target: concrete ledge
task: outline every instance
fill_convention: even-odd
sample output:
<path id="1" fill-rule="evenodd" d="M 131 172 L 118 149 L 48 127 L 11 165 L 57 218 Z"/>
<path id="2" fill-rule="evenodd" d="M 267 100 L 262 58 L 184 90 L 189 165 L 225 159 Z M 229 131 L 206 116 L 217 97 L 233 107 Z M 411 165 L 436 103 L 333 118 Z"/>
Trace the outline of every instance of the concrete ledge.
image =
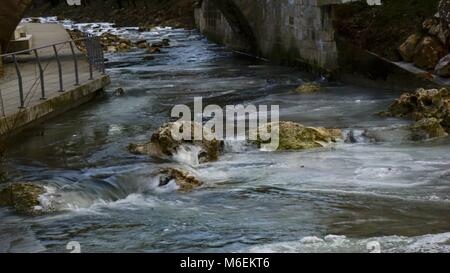
<path id="1" fill-rule="evenodd" d="M 12 134 L 16 134 L 27 128 L 37 125 L 37 124 L 57 115 L 76 107 L 91 100 L 101 92 L 103 92 L 103 88 L 110 83 L 110 78 L 106 74 L 96 79 L 91 80 L 64 92 L 60 95 L 44 101 L 36 105 L 25 108 L 18 112 L 9 116 L 0 118 L 0 137 L 4 137 Z"/>
<path id="2" fill-rule="evenodd" d="M 343 38 L 338 38 L 337 43 L 339 55 L 339 72 L 337 76 L 342 80 L 356 84 L 371 87 L 393 89 L 402 91 L 411 90 L 421 87 L 426 88 L 437 88 L 442 86 L 438 82 L 430 80 L 428 73 L 414 73 L 410 70 L 406 69 L 398 64 L 390 61 L 375 54 L 355 47 Z"/>

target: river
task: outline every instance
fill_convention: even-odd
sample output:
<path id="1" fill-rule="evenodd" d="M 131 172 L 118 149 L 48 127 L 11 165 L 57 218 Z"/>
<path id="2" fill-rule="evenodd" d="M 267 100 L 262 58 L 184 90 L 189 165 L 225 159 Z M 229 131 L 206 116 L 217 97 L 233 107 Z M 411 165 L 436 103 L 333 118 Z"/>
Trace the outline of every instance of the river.
<path id="1" fill-rule="evenodd" d="M 407 120 L 379 117 L 376 113 L 385 110 L 400 93 L 390 90 L 364 88 L 318 78 L 313 75 L 240 55 L 209 42 L 196 31 L 161 28 L 151 32 L 139 33 L 135 30 L 119 30 L 133 39 L 144 38 L 151 40 L 170 39 L 172 44 L 153 60 L 143 61 L 144 50 L 135 50 L 128 53 L 107 54 L 107 72 L 113 81 L 105 96 L 51 120 L 41 127 L 19 136 L 10 151 L 9 173 L 14 181 L 34 181 L 45 184 L 49 191 L 47 200 L 56 211 L 33 217 L 19 216 L 9 208 L 0 208 L 0 252 L 67 252 L 66 245 L 71 241 L 80 242 L 82 252 L 366 252 L 371 242 L 379 243 L 382 252 L 450 252 L 450 142 L 448 138 L 421 142 L 408 141 Z M 263 152 L 237 142 L 227 142 L 226 151 L 217 162 L 188 166 L 206 185 L 187 194 L 178 192 L 171 186 L 157 187 L 155 172 L 162 166 L 187 165 L 185 160 L 174 161 L 131 155 L 126 148 L 129 143 L 143 142 L 149 139 L 153 131 L 169 120 L 170 111 L 175 104 L 192 104 L 194 97 L 202 96 L 205 104 L 231 104 L 280 105 L 280 119 L 299 122 L 306 125 L 342 128 L 345 132 L 354 131 L 357 143 L 338 142 L 332 147 L 294 152 Z M 326 90 L 311 94 L 299 94 L 292 91 L 300 84 L 312 80 L 321 81 Z M 126 91 L 124 96 L 114 96 L 114 90 L 122 86 Z M 370 130 L 376 141 L 363 136 L 364 130 Z M 92 26 L 81 25 L 92 30 Z"/>

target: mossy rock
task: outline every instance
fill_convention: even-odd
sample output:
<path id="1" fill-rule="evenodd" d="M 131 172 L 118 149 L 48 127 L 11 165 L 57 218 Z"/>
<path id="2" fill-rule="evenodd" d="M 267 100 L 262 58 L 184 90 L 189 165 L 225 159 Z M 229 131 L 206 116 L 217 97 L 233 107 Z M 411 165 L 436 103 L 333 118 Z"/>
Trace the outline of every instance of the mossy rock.
<path id="1" fill-rule="evenodd" d="M 450 96 L 449 91 L 445 88 L 440 89 L 419 89 L 414 92 L 402 94 L 389 108 L 387 112 L 382 113 L 383 115 L 388 116 L 406 118 L 410 118 L 416 121 L 422 121 L 420 126 L 433 123 L 438 120 L 441 126 L 448 132 L 450 131 Z"/>
<path id="2" fill-rule="evenodd" d="M 160 177 L 160 186 L 164 186 L 165 185 L 172 180 L 176 181 L 175 182 L 179 187 L 178 191 L 183 192 L 188 192 L 203 185 L 203 183 L 194 176 L 188 172 L 186 171 L 174 168 L 164 168 L 160 170 L 160 173 L 164 175 Z"/>
<path id="3" fill-rule="evenodd" d="M 325 147 L 332 143 L 333 143 L 342 138 L 342 131 L 339 129 L 329 129 L 321 127 L 307 127 L 298 123 L 286 121 L 278 122 L 279 140 L 279 145 L 277 150 L 300 150 L 316 148 Z M 262 129 L 267 132 L 271 132 L 271 131 L 276 123 L 269 123 L 265 125 L 264 124 Z M 256 141 L 251 141 L 261 147 L 262 144 L 270 143 L 270 141 L 262 141 L 258 135 Z"/>
<path id="4" fill-rule="evenodd" d="M 43 186 L 30 183 L 9 183 L 4 185 L 0 189 L 0 206 L 9 206 L 14 208 L 18 214 L 32 215 L 39 214 L 35 207 L 40 205 L 39 197 L 46 192 Z"/>
<path id="5" fill-rule="evenodd" d="M 448 134 L 442 126 L 441 124 L 442 120 L 439 120 L 435 118 L 425 118 L 418 121 L 411 127 L 412 129 L 413 134 L 412 136 L 413 140 L 424 140 L 434 138 L 444 137 L 448 136 Z"/>
<path id="6" fill-rule="evenodd" d="M 171 156 L 175 155 L 182 144 L 191 144 L 200 147 L 200 151 L 198 157 L 200 163 L 208 162 L 217 160 L 223 149 L 224 141 L 216 139 L 215 134 L 210 130 L 195 122 L 185 121 L 179 121 L 175 122 L 169 122 L 160 127 L 152 136 L 149 142 L 142 144 L 130 144 L 127 149 L 134 154 L 145 154 L 158 157 L 167 156 Z M 194 140 L 194 134 L 195 131 L 203 132 L 201 140 Z M 191 132 L 187 139 L 181 137 L 181 135 L 186 129 L 190 129 Z M 181 134 L 175 137 L 171 132 L 177 132 Z"/>
<path id="7" fill-rule="evenodd" d="M 299 93 L 314 93 L 320 91 L 321 91 L 322 87 L 319 84 L 315 83 L 305 83 L 296 88 L 296 92 Z"/>

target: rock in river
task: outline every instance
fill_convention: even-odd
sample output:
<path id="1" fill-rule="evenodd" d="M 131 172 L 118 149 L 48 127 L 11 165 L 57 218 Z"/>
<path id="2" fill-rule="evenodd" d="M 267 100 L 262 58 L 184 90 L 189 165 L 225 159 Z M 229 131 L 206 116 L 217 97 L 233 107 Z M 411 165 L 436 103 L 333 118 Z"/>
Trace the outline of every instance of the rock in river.
<path id="1" fill-rule="evenodd" d="M 151 55 L 146 55 L 148 56 L 145 56 L 141 59 L 144 61 L 150 61 L 155 59 L 155 57 Z"/>
<path id="2" fill-rule="evenodd" d="M 286 121 L 281 121 L 278 126 L 279 132 L 279 143 L 278 150 L 298 150 L 314 148 L 324 147 L 331 143 L 336 142 L 337 140 L 342 138 L 342 131 L 339 129 L 328 129 L 320 127 L 307 127 L 298 123 Z M 272 129 L 274 123 L 267 123 L 263 129 L 269 131 Z M 259 145 L 270 142 L 271 141 L 265 142 L 258 140 L 254 142 Z"/>
<path id="3" fill-rule="evenodd" d="M 306 83 L 296 88 L 296 92 L 301 93 L 312 93 L 317 92 L 321 90 L 321 86 L 319 84 L 313 83 Z"/>
<path id="4" fill-rule="evenodd" d="M 429 117 L 434 117 L 440 119 L 446 115 L 449 109 L 450 97 L 447 88 L 426 90 L 421 88 L 411 93 L 403 93 L 389 108 L 385 114 L 389 116 L 408 118 L 412 118 L 416 120 Z"/>
<path id="5" fill-rule="evenodd" d="M 153 54 L 162 52 L 160 51 L 162 50 L 158 47 L 152 47 L 154 46 L 150 47 L 147 49 L 148 53 Z"/>
<path id="6" fill-rule="evenodd" d="M 9 206 L 14 208 L 16 212 L 20 214 L 33 215 L 39 212 L 36 208 L 40 206 L 40 196 L 47 192 L 43 186 L 32 183 L 9 183 L 4 185 L 0 189 L 0 206 Z"/>
<path id="7" fill-rule="evenodd" d="M 129 151 L 135 154 L 146 154 L 154 156 L 172 156 L 176 154 L 184 143 L 197 146 L 199 149 L 197 157 L 199 163 L 213 161 L 217 160 L 223 148 L 223 141 L 217 140 L 214 133 L 200 124 L 195 122 L 185 121 L 178 121 L 176 122 L 169 122 L 160 127 L 152 136 L 150 142 L 143 144 L 130 144 L 128 147 Z M 199 140 L 194 140 L 194 132 L 203 132 L 203 137 Z"/>
<path id="8" fill-rule="evenodd" d="M 149 46 L 146 40 L 140 40 L 135 42 L 136 47 L 141 48 L 139 49 L 144 49 L 148 47 Z"/>
<path id="9" fill-rule="evenodd" d="M 415 140 L 423 140 L 428 139 L 448 136 L 447 132 L 445 130 L 442 126 L 441 124 L 441 120 L 439 120 L 435 118 L 423 118 L 415 123 L 412 127 L 412 133 L 413 131 L 412 139 Z"/>
<path id="10" fill-rule="evenodd" d="M 170 182 L 170 181 L 174 180 L 175 182 L 179 187 L 179 191 L 185 192 L 190 191 L 203 185 L 203 183 L 194 176 L 186 171 L 178 169 L 172 168 L 164 168 L 160 170 L 161 175 L 160 178 L 160 182 L 159 186 L 163 186 Z"/>
<path id="11" fill-rule="evenodd" d="M 382 114 L 389 116 L 407 118 L 412 118 L 417 122 L 411 128 L 413 132 L 413 139 L 417 140 L 422 139 L 440 137 L 446 136 L 449 131 L 450 133 L 450 95 L 446 87 L 439 90 L 437 89 L 424 90 L 426 89 L 419 89 L 411 93 L 404 93 L 389 107 L 388 111 Z"/>

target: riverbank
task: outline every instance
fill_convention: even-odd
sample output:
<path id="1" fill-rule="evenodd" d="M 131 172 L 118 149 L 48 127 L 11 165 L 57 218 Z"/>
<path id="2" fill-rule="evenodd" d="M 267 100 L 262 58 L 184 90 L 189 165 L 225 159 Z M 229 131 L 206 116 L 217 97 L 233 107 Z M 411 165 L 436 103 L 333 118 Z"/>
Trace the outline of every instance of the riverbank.
<path id="1" fill-rule="evenodd" d="M 404 0 L 385 0 L 381 6 L 369 6 L 363 2 L 357 2 L 336 6 L 335 25 L 338 35 L 346 39 L 353 45 L 361 49 L 368 50 L 392 61 L 400 61 L 401 57 L 398 52 L 398 48 L 410 35 L 418 32 L 422 32 L 422 22 L 436 14 L 439 0 L 416 1 Z"/>
<path id="2" fill-rule="evenodd" d="M 62 1 L 54 7 L 49 3 L 41 4 L 32 8 L 26 16 L 35 17 L 57 16 L 61 19 L 68 19 L 80 22 L 112 22 L 119 26 L 138 26 L 144 29 L 148 29 L 155 26 L 161 26 L 180 27 L 190 29 L 194 28 L 195 24 L 194 15 L 194 0 L 167 0 L 163 1 L 153 0 L 139 1 L 141 0 L 131 1 L 103 0 L 93 0 L 82 6 L 68 6 L 65 1 Z"/>

